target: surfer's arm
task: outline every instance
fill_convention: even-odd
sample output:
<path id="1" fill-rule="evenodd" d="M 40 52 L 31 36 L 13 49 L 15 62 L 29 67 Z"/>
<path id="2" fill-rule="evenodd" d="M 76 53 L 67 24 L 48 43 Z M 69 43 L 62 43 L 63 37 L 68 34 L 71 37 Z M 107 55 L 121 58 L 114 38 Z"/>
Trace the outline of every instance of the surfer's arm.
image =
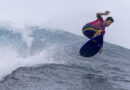
<path id="1" fill-rule="evenodd" d="M 93 37 L 95 37 L 99 35 L 100 33 L 101 35 L 102 30 L 98 30 L 94 35 Z"/>
<path id="2" fill-rule="evenodd" d="M 95 15 L 97 15 L 97 18 L 101 18 L 102 15 L 107 15 L 111 12 L 107 11 L 105 11 L 105 13 L 101 13 L 99 12 Z"/>

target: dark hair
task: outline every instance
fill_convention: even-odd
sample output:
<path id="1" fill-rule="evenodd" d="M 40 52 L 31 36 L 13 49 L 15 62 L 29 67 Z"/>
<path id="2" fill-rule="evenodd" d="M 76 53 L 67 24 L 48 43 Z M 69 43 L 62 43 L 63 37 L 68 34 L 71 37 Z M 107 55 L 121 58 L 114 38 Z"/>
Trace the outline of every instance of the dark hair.
<path id="1" fill-rule="evenodd" d="M 111 17 L 108 17 L 107 16 L 106 21 L 111 20 L 113 23 L 114 21 L 115 20 Z"/>

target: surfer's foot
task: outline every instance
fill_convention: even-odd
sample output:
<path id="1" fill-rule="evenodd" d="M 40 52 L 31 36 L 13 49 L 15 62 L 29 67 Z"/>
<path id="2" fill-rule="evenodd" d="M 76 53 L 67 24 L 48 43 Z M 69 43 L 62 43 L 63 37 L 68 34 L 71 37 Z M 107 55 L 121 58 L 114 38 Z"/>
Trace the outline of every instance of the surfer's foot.
<path id="1" fill-rule="evenodd" d="M 99 53 L 102 53 L 103 49 L 102 47 L 99 51 Z"/>

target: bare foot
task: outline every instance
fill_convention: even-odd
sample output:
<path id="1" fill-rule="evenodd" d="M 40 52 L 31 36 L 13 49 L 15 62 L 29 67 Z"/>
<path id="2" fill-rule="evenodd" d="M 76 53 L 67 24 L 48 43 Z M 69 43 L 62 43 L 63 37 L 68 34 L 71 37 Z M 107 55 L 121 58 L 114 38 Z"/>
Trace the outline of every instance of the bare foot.
<path id="1" fill-rule="evenodd" d="M 103 50 L 102 47 L 99 51 L 99 53 L 102 53 Z"/>

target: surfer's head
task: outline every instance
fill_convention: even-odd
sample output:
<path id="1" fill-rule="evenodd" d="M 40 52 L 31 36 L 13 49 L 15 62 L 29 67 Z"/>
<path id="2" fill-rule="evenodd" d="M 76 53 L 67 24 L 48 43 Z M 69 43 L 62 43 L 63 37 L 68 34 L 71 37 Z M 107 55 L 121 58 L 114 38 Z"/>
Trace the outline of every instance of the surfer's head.
<path id="1" fill-rule="evenodd" d="M 107 27 L 111 25 L 114 21 L 115 20 L 111 17 L 107 17 L 105 21 L 105 26 Z"/>

